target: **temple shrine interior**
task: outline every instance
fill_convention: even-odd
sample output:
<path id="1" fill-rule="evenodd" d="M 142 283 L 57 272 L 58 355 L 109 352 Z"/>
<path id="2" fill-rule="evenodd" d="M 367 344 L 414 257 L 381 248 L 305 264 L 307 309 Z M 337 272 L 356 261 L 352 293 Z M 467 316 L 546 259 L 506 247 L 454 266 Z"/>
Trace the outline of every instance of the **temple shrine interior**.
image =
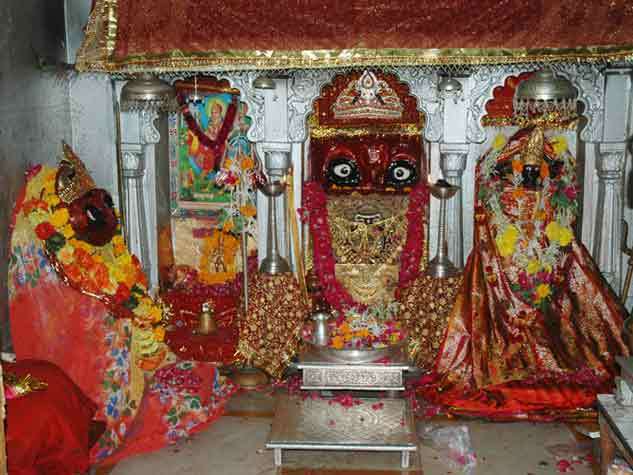
<path id="1" fill-rule="evenodd" d="M 630 2 L 359 2 L 202 2 L 198 0 L 4 0 L 0 6 L 0 253 L 0 475 L 255 474 L 390 475 L 633 474 L 633 238 L 628 232 L 633 220 L 633 10 Z"/>

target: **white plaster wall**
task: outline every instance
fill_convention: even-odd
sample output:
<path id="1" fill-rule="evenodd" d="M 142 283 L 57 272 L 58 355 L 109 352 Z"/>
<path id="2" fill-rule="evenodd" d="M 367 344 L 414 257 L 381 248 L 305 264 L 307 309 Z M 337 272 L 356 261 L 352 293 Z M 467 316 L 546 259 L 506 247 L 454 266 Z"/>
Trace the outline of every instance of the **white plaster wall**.
<path id="1" fill-rule="evenodd" d="M 37 68 L 34 51 L 50 57 L 63 58 L 63 2 L 30 0 L 1 0 L 0 5 L 0 242 L 0 325 L 2 329 L 2 347 L 8 345 L 8 316 L 7 269 L 9 239 L 8 226 L 15 199 L 24 182 L 24 172 L 30 164 L 43 163 L 54 164 L 61 149 L 61 139 L 71 142 L 70 111 L 68 100 L 68 82 Z"/>

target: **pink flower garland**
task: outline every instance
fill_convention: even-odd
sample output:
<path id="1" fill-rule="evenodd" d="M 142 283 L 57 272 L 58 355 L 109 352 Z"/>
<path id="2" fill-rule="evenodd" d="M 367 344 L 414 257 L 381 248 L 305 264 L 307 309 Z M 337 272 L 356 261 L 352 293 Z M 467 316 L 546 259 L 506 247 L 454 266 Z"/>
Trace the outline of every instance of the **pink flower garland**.
<path id="1" fill-rule="evenodd" d="M 356 302 L 342 284 L 337 280 L 335 272 L 336 261 L 333 250 L 327 210 L 327 196 L 318 182 L 307 182 L 304 186 L 304 210 L 307 214 L 310 228 L 313 239 L 314 255 L 314 269 L 319 279 L 325 298 L 332 308 L 342 313 L 349 309 L 360 311 L 366 310 L 366 305 Z M 406 240 L 400 259 L 399 279 L 397 292 L 401 291 L 418 276 L 423 249 L 421 244 L 424 238 L 424 212 L 429 200 L 429 195 L 426 182 L 421 182 L 410 192 L 408 208 L 406 214 L 408 223 Z"/>

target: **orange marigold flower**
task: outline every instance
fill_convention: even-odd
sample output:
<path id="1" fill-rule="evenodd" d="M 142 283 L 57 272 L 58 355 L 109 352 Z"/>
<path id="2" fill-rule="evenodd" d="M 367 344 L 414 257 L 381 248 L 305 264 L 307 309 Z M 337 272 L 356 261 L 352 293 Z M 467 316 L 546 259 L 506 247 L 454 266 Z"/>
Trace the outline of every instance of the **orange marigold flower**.
<path id="1" fill-rule="evenodd" d="M 342 349 L 344 346 L 344 341 L 343 337 L 339 336 L 336 336 L 332 338 L 332 347 L 336 349 Z"/>
<path id="2" fill-rule="evenodd" d="M 75 248 L 74 254 L 75 256 L 75 260 L 80 267 L 84 269 L 89 269 L 93 266 L 94 262 L 91 255 L 88 252 L 81 248 Z"/>
<path id="3" fill-rule="evenodd" d="M 234 224 L 232 219 L 227 219 L 224 223 L 222 229 L 225 232 L 229 232 L 233 230 L 234 228 Z"/>
<path id="4" fill-rule="evenodd" d="M 249 158 L 248 156 L 244 158 L 241 163 L 241 169 L 246 171 L 252 169 L 254 166 L 254 161 L 250 156 Z"/>
<path id="5" fill-rule="evenodd" d="M 550 176 L 550 173 L 548 164 L 545 162 L 543 162 L 540 167 L 540 175 L 541 179 L 544 179 Z"/>
<path id="6" fill-rule="evenodd" d="M 512 168 L 513 172 L 517 174 L 521 174 L 523 170 L 523 164 L 520 160 L 516 159 L 514 160 L 512 160 Z"/>
<path id="7" fill-rule="evenodd" d="M 155 340 L 160 342 L 164 341 L 165 333 L 165 328 L 161 326 L 156 326 L 153 330 Z"/>
<path id="8" fill-rule="evenodd" d="M 110 282 L 109 274 L 108 270 L 105 265 L 101 263 L 97 263 L 94 267 L 93 273 L 95 282 L 99 288 L 104 289 L 109 286 Z"/>
<path id="9" fill-rule="evenodd" d="M 239 207 L 239 210 L 242 215 L 248 217 L 254 217 L 256 214 L 256 207 L 250 204 Z"/>
<path id="10" fill-rule="evenodd" d="M 74 264 L 69 264 L 64 267 L 64 272 L 66 276 L 71 282 L 78 283 L 82 280 L 82 273 L 81 269 L 78 265 Z"/>

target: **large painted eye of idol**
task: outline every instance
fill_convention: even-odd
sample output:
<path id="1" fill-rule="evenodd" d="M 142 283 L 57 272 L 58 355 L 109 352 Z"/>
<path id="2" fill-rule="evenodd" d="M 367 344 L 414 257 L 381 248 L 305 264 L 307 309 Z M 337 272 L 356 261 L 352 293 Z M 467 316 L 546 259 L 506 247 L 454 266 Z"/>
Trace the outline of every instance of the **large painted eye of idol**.
<path id="1" fill-rule="evenodd" d="M 87 192 L 80 197 L 72 201 L 68 206 L 71 225 L 78 238 L 91 244 L 97 246 L 102 246 L 110 242 L 116 231 L 118 222 L 111 195 L 106 191 L 102 189 L 95 188 Z"/>
<path id="2" fill-rule="evenodd" d="M 340 186 L 358 186 L 361 181 L 361 177 L 360 170 L 356 161 L 350 155 L 338 155 L 328 161 L 326 172 L 326 178 L 331 183 Z"/>
<path id="3" fill-rule="evenodd" d="M 389 164 L 385 173 L 385 177 L 384 181 L 386 186 L 391 186 L 397 188 L 402 188 L 407 186 L 411 186 L 417 183 L 419 179 L 419 175 L 413 159 L 405 158 L 396 156 Z"/>

